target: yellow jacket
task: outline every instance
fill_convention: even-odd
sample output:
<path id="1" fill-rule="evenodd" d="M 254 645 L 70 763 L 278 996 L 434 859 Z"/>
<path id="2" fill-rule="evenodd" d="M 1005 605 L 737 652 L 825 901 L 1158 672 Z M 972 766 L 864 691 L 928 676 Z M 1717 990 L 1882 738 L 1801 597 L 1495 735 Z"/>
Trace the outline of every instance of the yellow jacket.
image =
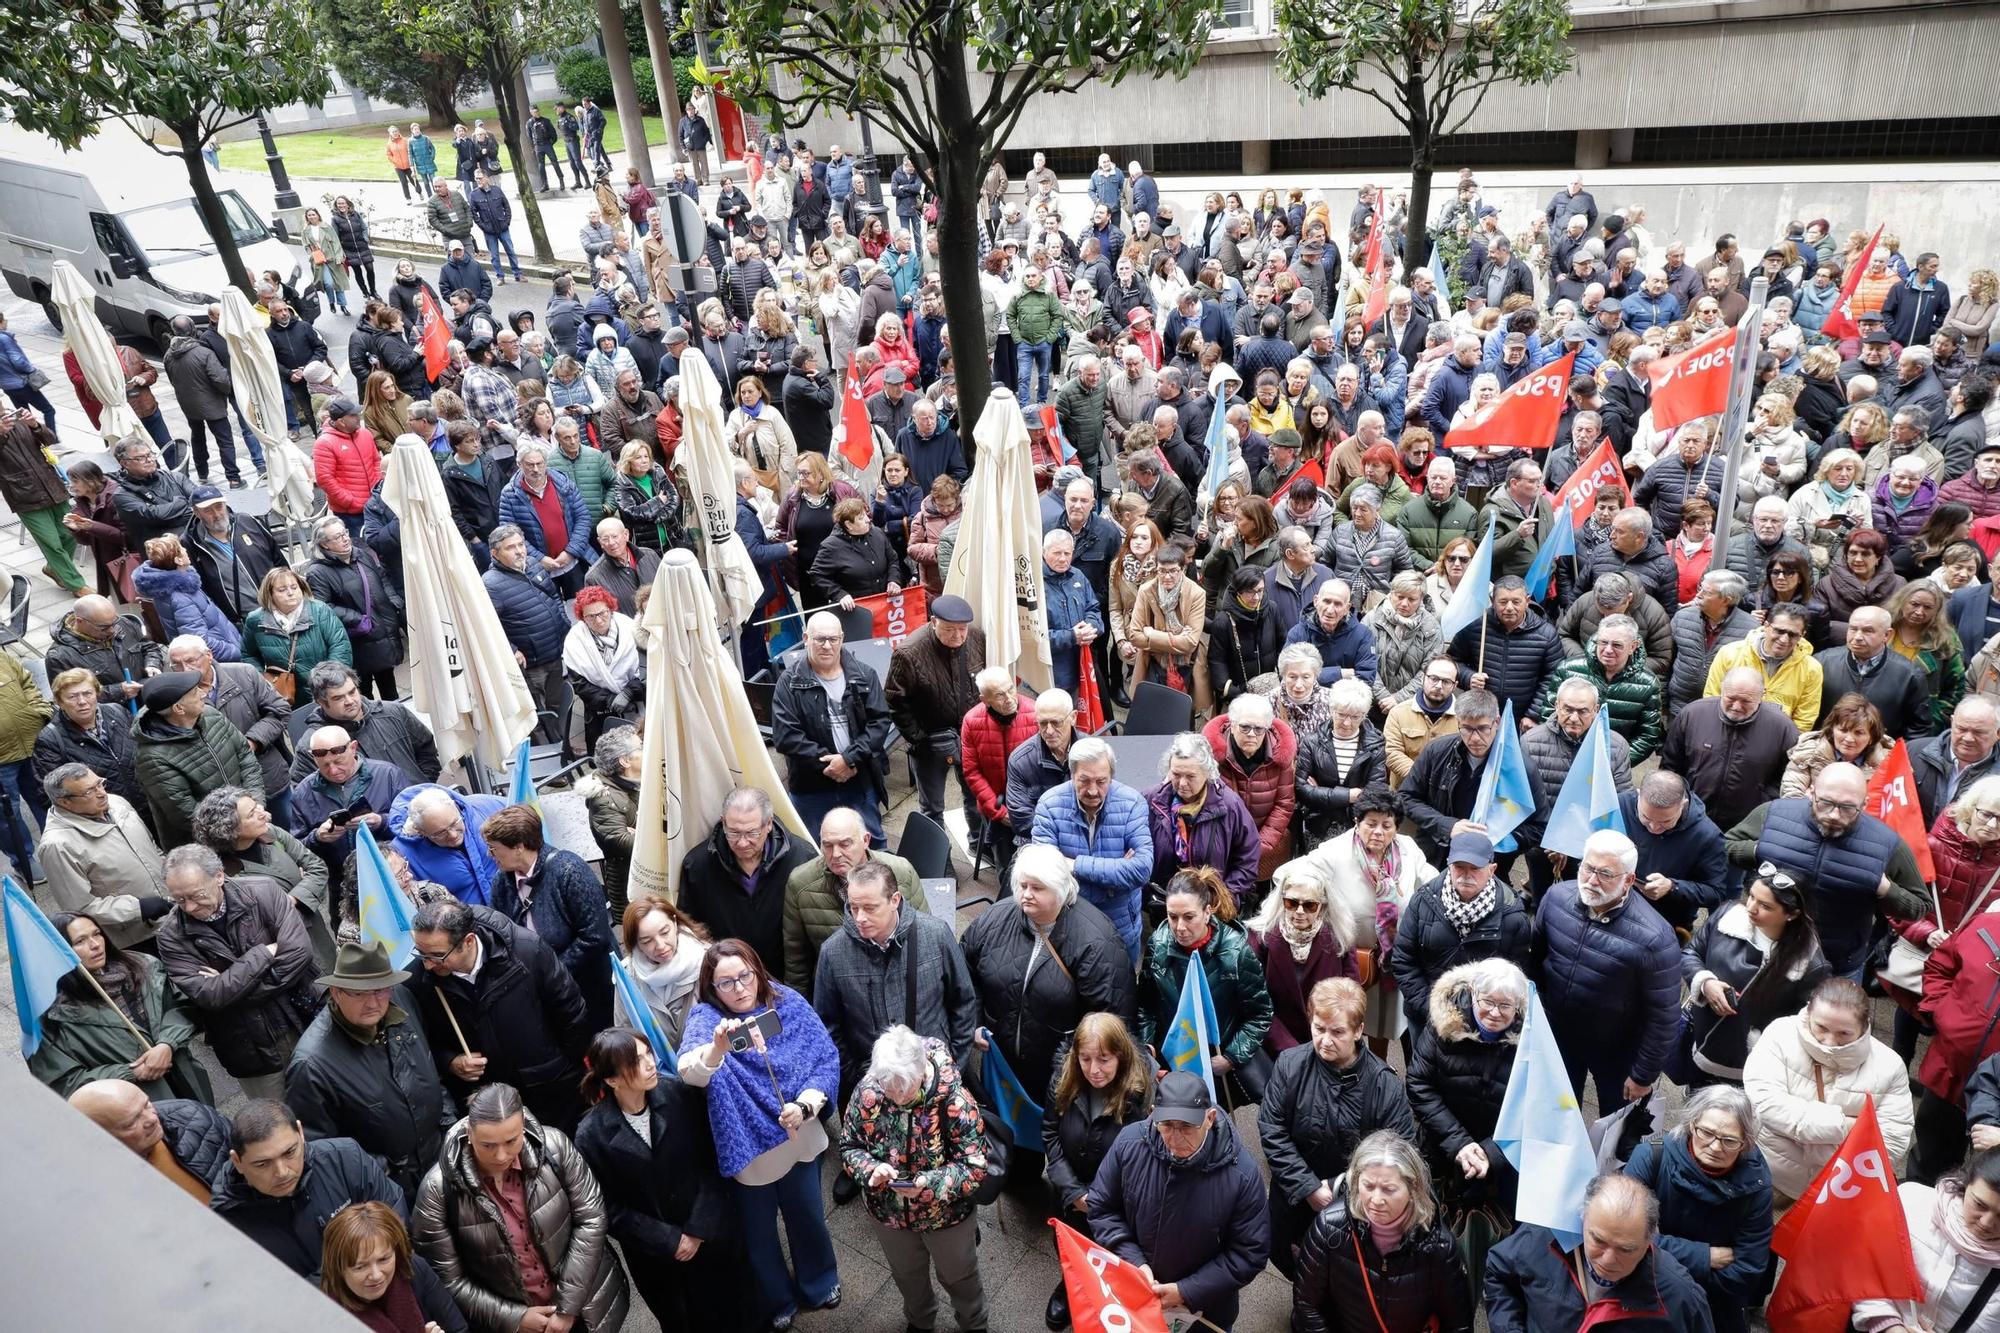
<path id="1" fill-rule="evenodd" d="M 1704 689 L 1704 696 L 1720 696 L 1722 679 L 1737 667 L 1752 667 L 1759 671 L 1765 681 L 1765 701 L 1777 705 L 1788 713 L 1802 734 L 1815 730 L 1818 725 L 1822 699 L 1823 669 L 1813 656 L 1811 645 L 1802 639 L 1796 643 L 1790 657 L 1780 665 L 1775 674 L 1768 671 L 1758 648 L 1763 631 L 1759 629 L 1740 641 L 1726 646 L 1718 652 L 1711 666 Z"/>

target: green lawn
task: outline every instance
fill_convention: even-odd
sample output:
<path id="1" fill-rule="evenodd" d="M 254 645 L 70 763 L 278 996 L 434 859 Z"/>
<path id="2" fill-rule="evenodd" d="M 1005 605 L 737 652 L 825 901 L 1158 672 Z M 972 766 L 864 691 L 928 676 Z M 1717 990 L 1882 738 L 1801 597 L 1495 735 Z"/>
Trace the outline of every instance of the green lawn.
<path id="1" fill-rule="evenodd" d="M 370 181 L 395 180 L 385 154 L 387 121 L 375 125 L 278 135 L 275 141 L 290 173 L 303 179 Z M 262 172 L 266 160 L 260 139 L 253 138 L 221 145 L 220 158 L 224 168 Z M 454 167 L 449 131 L 429 135 L 437 148 L 439 170 L 448 176 Z M 619 120 L 607 106 L 606 152 L 620 153 L 625 145 Z M 659 116 L 647 116 L 644 120 L 648 144 L 663 144 L 670 141 Z M 474 120 L 493 121 L 494 113 L 491 108 L 461 110 L 459 119 L 469 127 Z M 541 103 L 541 108 L 554 117 L 554 102 Z M 502 159 L 508 161 L 503 143 Z"/>

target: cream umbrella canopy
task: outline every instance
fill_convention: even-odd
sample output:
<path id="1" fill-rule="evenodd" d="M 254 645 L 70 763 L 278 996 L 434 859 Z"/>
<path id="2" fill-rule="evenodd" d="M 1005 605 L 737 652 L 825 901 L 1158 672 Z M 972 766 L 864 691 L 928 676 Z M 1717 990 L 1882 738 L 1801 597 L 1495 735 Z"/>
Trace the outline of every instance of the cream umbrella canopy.
<path id="1" fill-rule="evenodd" d="M 735 528 L 736 497 L 734 457 L 725 443 L 721 389 L 706 358 L 692 349 L 680 357 L 680 404 L 684 421 L 682 442 L 676 457 L 685 470 L 703 532 L 709 581 L 726 632 L 732 632 L 755 615 L 761 601 L 761 578 Z"/>
<path id="2" fill-rule="evenodd" d="M 517 745 L 536 726 L 536 705 L 465 544 L 453 522 L 439 471 L 427 445 L 417 435 L 401 435 L 389 455 L 382 495 L 401 520 L 408 644 L 413 703 L 430 721 L 442 763 L 470 756 L 491 772 L 501 772 Z"/>
<path id="3" fill-rule="evenodd" d="M 717 610 L 698 562 L 690 551 L 673 550 L 663 556 L 642 621 L 647 637 L 647 696 L 629 892 L 634 898 L 645 892 L 676 899 L 681 863 L 688 852 L 708 838 L 730 790 L 740 786 L 758 787 L 769 795 L 776 818 L 796 833 L 807 834 L 758 731 L 738 667 L 723 650 L 717 631 Z"/>
<path id="4" fill-rule="evenodd" d="M 986 634 L 988 664 L 1011 668 L 1019 679 L 1038 692 L 1052 685 L 1052 655 L 1049 642 L 1041 549 L 1042 527 L 1026 425 L 1014 395 L 996 387 L 974 431 L 978 459 L 968 485 L 945 591 L 962 597 L 973 607 L 974 621 Z"/>
<path id="5" fill-rule="evenodd" d="M 273 506 L 286 520 L 296 522 L 314 513 L 315 472 L 311 460 L 292 443 L 286 420 L 284 383 L 262 321 L 240 290 L 232 286 L 222 293 L 219 330 L 229 348 L 232 389 L 238 408 L 263 447 Z"/>
<path id="6" fill-rule="evenodd" d="M 65 343 L 77 362 L 90 392 L 102 406 L 99 429 L 104 441 L 112 445 L 143 429 L 127 402 L 125 373 L 119 362 L 118 348 L 95 311 L 96 292 L 69 261 L 57 259 L 53 267 L 51 301 L 60 313 Z"/>

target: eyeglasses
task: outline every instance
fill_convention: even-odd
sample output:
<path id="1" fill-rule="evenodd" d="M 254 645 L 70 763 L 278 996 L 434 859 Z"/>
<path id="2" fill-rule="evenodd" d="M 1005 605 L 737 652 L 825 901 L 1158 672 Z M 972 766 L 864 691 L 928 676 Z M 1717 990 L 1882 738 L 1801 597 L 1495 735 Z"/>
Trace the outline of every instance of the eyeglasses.
<path id="1" fill-rule="evenodd" d="M 1860 803 L 1848 801 L 1837 801 L 1815 795 L 1811 798 L 1813 806 L 1816 810 L 1836 812 L 1850 816 L 1860 813 L 1863 807 Z"/>
<path id="2" fill-rule="evenodd" d="M 718 991 L 733 991 L 751 989 L 756 985 L 756 978 L 753 973 L 745 972 L 728 977 L 714 977 L 713 984 Z"/>
<path id="3" fill-rule="evenodd" d="M 1739 1136 L 1718 1133 L 1698 1124 L 1690 1126 L 1691 1135 L 1706 1143 L 1731 1151 L 1743 1148 L 1745 1140 Z"/>
<path id="4" fill-rule="evenodd" d="M 420 949 L 416 950 L 417 959 L 428 962 L 444 962 L 462 946 L 465 940 L 461 939 L 445 950 L 439 951 L 427 951 Z"/>
<path id="5" fill-rule="evenodd" d="M 1249 734 L 1264 734 L 1272 730 L 1269 726 L 1261 724 L 1233 722 L 1229 725 L 1235 730 Z"/>
<path id="6" fill-rule="evenodd" d="M 1456 675 L 1448 675 L 1426 674 L 1426 682 L 1456 687 Z"/>
<path id="7" fill-rule="evenodd" d="M 1595 866 L 1585 863 L 1579 870 L 1580 877 L 1587 877 L 1602 883 L 1616 882 L 1626 873 L 1621 866 Z"/>
<path id="8" fill-rule="evenodd" d="M 1790 874 L 1780 869 L 1773 863 L 1766 861 L 1760 863 L 1757 869 L 1757 878 L 1773 888 L 1785 891 L 1794 891 L 1798 888 L 1797 880 Z"/>
<path id="9" fill-rule="evenodd" d="M 1286 897 L 1282 901 L 1287 910 L 1298 911 L 1310 914 L 1317 914 L 1323 909 L 1323 904 L 1317 901 Z"/>
<path id="10" fill-rule="evenodd" d="M 809 642 L 822 645 L 837 645 L 843 643 L 845 636 L 838 634 L 814 634 L 806 636 Z"/>
<path id="11" fill-rule="evenodd" d="M 103 792 L 107 789 L 107 782 L 100 778 L 80 789 L 70 789 L 65 791 L 65 799 L 76 800 L 93 796 Z"/>

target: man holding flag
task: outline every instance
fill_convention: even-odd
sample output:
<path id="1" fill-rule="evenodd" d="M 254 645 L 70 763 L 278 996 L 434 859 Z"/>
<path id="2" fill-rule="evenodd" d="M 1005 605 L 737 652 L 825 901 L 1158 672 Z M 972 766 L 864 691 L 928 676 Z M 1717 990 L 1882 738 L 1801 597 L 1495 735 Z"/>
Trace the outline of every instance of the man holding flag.
<path id="1" fill-rule="evenodd" d="M 1233 1328 L 1242 1289 L 1261 1273 L 1269 1256 L 1270 1241 L 1266 1191 L 1228 1118 L 1221 1116 L 1205 1082 L 1194 1073 L 1175 1071 L 1160 1079 L 1149 1121 L 1126 1126 L 1114 1141 L 1086 1198 L 1096 1243 L 1141 1271 L 1164 1309 L 1192 1311 L 1225 1333 Z"/>
<path id="2" fill-rule="evenodd" d="M 1525 734 L 1521 746 L 1535 784 L 1538 815 L 1521 841 L 1542 853 L 1530 857 L 1531 887 L 1538 894 L 1566 873 L 1560 858 L 1580 858 L 1586 838 L 1599 828 L 1624 828 L 1619 815 L 1619 796 L 1632 788 L 1628 743 L 1609 728 L 1596 686 L 1585 678 L 1570 678 L 1557 689 L 1551 717 Z"/>

